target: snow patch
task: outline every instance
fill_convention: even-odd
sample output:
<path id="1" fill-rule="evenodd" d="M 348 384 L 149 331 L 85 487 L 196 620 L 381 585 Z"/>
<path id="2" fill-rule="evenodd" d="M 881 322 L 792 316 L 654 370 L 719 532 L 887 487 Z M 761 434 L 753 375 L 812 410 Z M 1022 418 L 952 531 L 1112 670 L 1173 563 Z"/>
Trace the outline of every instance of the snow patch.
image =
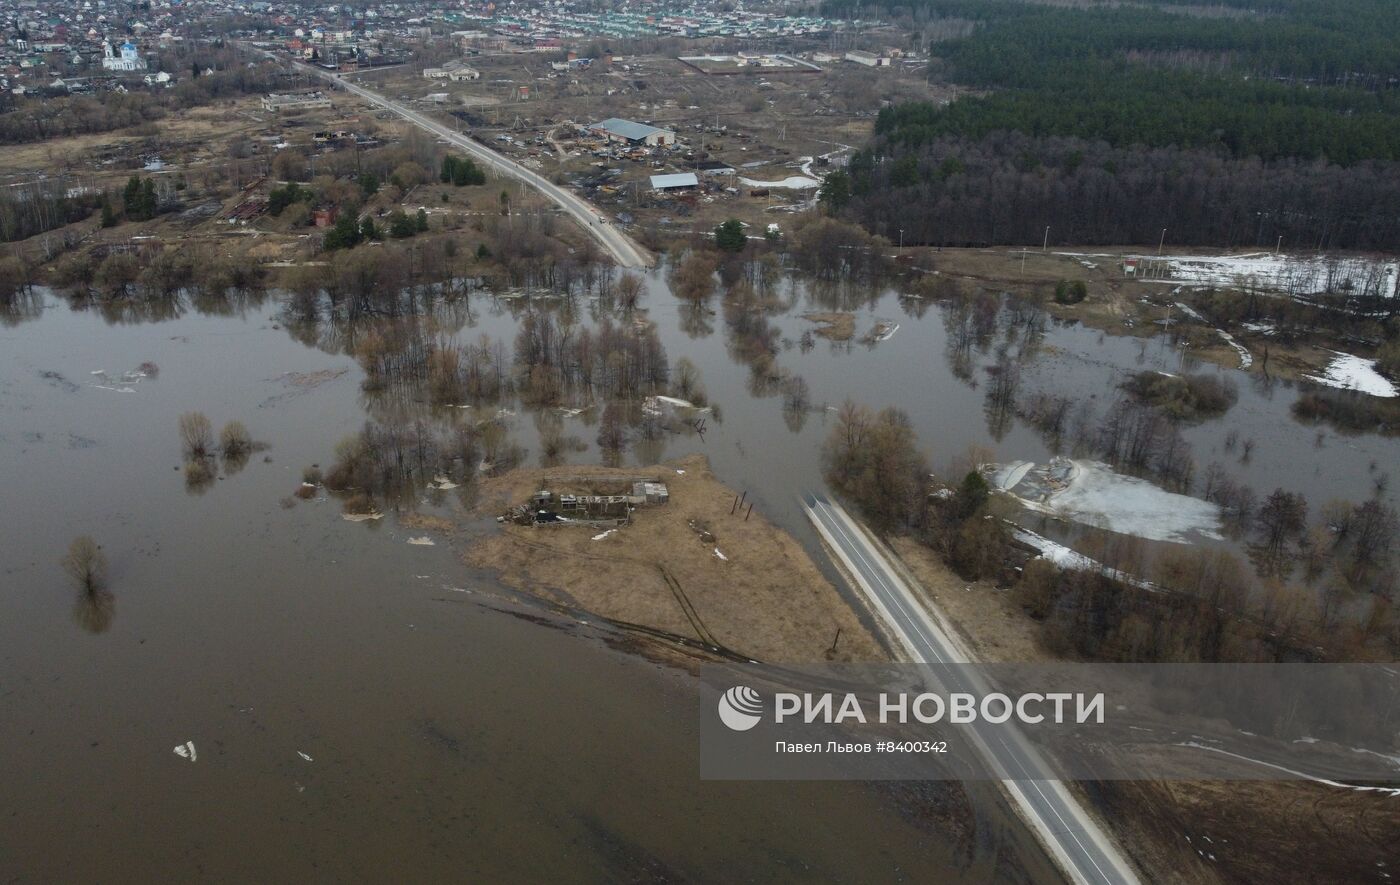
<path id="1" fill-rule="evenodd" d="M 1064 569 L 1097 572 L 1107 577 L 1141 589 L 1153 590 L 1157 589 L 1150 583 L 1117 569 L 1109 568 L 1096 560 L 1029 530 L 1010 524 L 1015 539 L 1038 550 L 1041 557 Z"/>
<path id="2" fill-rule="evenodd" d="M 1253 360 L 1250 351 L 1236 340 L 1232 335 L 1225 331 L 1217 328 L 1216 331 L 1228 345 L 1229 345 L 1238 352 L 1240 361 L 1239 366 L 1240 370 L 1248 370 L 1252 365 Z"/>
<path id="3" fill-rule="evenodd" d="M 1272 253 L 1248 253 L 1219 256 L 1181 255 L 1168 256 L 1142 255 L 1123 256 L 1138 259 L 1140 269 L 1153 266 L 1165 268 L 1168 278 L 1173 281 L 1220 286 L 1259 285 L 1301 295 L 1348 291 L 1390 297 L 1397 296 L 1397 279 L 1400 275 L 1400 261 L 1376 261 L 1362 257 L 1345 258 L 1312 256 L 1306 257 Z M 1058 253 L 1078 258 L 1081 253 Z"/>
<path id="4" fill-rule="evenodd" d="M 803 176 L 791 176 L 779 181 L 764 181 L 746 178 L 739 179 L 742 183 L 751 187 L 762 188 L 793 189 L 807 189 L 819 187 L 822 183 L 816 179 Z"/>
<path id="5" fill-rule="evenodd" d="M 1305 375 L 1308 379 L 1329 386 L 1384 398 L 1392 398 L 1400 394 L 1395 385 L 1376 370 L 1376 362 L 1353 355 L 1334 351 L 1335 356 L 1320 375 Z"/>

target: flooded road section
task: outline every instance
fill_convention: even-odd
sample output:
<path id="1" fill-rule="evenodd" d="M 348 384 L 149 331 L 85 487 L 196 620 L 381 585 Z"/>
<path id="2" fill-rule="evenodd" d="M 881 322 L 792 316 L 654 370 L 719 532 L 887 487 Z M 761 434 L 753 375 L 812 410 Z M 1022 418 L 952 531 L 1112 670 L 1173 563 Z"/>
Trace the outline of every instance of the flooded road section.
<path id="1" fill-rule="evenodd" d="M 618 637 L 497 596 L 488 577 L 466 571 L 449 545 L 413 546 L 393 519 L 349 524 L 334 500 L 293 501 L 304 466 L 329 461 L 336 441 L 384 407 L 360 392 L 360 370 L 345 354 L 303 345 L 283 328 L 276 299 L 215 315 L 192 311 L 160 322 L 114 322 L 49 297 L 40 317 L 0 327 L 0 495 L 8 521 L 0 545 L 0 873 L 5 881 L 300 878 L 513 881 L 757 881 L 1052 880 L 1054 874 L 985 787 L 961 800 L 940 787 L 698 782 L 690 677 L 618 648 Z M 728 413 L 720 433 L 678 444 L 707 447 L 722 478 L 754 488 L 778 510 L 790 484 L 812 482 L 821 417 L 790 436 L 775 401 L 748 399 L 720 334 L 692 340 L 677 328 L 673 304 L 655 310 L 675 357 L 690 353 Z M 265 448 L 193 491 L 182 477 L 177 417 L 196 408 L 221 425 L 238 419 Z M 109 600 L 88 604 L 58 563 L 78 535 L 91 535 L 106 555 Z M 830 360 L 843 384 L 823 397 L 896 391 L 853 377 L 872 353 Z M 478 298 L 476 326 L 509 338 L 510 311 Z M 909 372 L 939 375 L 936 345 Z M 527 447 L 535 430 L 523 411 L 514 429 Z"/>

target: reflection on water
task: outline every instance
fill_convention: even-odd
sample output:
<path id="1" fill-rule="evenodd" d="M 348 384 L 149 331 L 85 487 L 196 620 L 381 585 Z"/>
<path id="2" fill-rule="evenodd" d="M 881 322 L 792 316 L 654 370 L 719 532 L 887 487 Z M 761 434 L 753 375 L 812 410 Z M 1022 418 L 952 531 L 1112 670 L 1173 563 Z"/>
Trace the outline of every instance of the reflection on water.
<path id="1" fill-rule="evenodd" d="M 73 604 L 72 613 L 74 621 L 84 630 L 91 633 L 104 633 L 109 629 L 115 614 L 115 596 L 109 591 L 97 589 L 89 591 L 79 591 Z"/>

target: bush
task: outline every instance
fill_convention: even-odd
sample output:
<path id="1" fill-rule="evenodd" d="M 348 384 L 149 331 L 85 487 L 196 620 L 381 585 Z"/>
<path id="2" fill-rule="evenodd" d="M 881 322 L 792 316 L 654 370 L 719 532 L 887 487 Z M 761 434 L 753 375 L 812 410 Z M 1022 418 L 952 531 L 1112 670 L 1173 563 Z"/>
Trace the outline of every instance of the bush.
<path id="1" fill-rule="evenodd" d="M 1400 433 L 1400 406 L 1395 399 L 1374 397 L 1361 393 L 1347 391 L 1303 393 L 1293 404 L 1292 410 L 1297 419 L 1317 423 L 1327 423 L 1345 432 L 1379 432 L 1387 434 Z"/>
<path id="2" fill-rule="evenodd" d="M 1400 377 L 1400 337 L 1382 345 L 1377 352 L 1377 369 L 1384 374 Z"/>
<path id="3" fill-rule="evenodd" d="M 400 239 L 414 236 L 418 232 L 417 223 L 401 210 L 395 209 L 388 217 L 388 232 L 391 237 Z"/>
<path id="4" fill-rule="evenodd" d="M 83 535 L 74 539 L 62 562 L 63 568 L 84 592 L 92 594 L 99 591 L 104 583 L 107 569 L 106 559 L 100 548 L 90 536 Z"/>
<path id="5" fill-rule="evenodd" d="M 439 180 L 445 183 L 450 183 L 456 186 L 481 185 L 486 184 L 486 174 L 472 159 L 450 155 L 444 158 Z"/>
<path id="6" fill-rule="evenodd" d="M 372 499 L 368 494 L 361 492 L 346 499 L 343 504 L 343 511 L 348 514 L 354 514 L 363 515 L 375 512 L 374 504 Z"/>
<path id="7" fill-rule="evenodd" d="M 189 412 L 181 415 L 178 420 L 179 431 L 186 456 L 192 459 L 203 459 L 209 455 L 213 444 L 212 426 L 208 418 L 200 412 Z"/>
<path id="8" fill-rule="evenodd" d="M 1222 415 L 1237 402 L 1238 392 L 1233 383 L 1213 375 L 1172 376 L 1153 371 L 1145 371 L 1136 374 L 1123 384 L 1124 389 L 1140 400 L 1160 409 L 1175 420 L 1191 420 Z"/>
<path id="9" fill-rule="evenodd" d="M 253 447 L 253 442 L 249 433 L 244 425 L 237 421 L 230 421 L 224 427 L 220 435 L 220 447 L 224 456 L 229 459 L 247 455 Z"/>
<path id="10" fill-rule="evenodd" d="M 1087 296 L 1087 284 L 1081 280 L 1072 281 L 1061 280 L 1056 284 L 1054 299 L 1056 303 L 1067 305 L 1077 304 L 1085 300 Z"/>
<path id="11" fill-rule="evenodd" d="M 269 195 L 268 212 L 274 216 L 279 216 L 286 209 L 294 203 L 309 201 L 312 197 L 311 191 L 302 187 L 295 182 L 291 182 L 283 187 L 272 190 Z"/>

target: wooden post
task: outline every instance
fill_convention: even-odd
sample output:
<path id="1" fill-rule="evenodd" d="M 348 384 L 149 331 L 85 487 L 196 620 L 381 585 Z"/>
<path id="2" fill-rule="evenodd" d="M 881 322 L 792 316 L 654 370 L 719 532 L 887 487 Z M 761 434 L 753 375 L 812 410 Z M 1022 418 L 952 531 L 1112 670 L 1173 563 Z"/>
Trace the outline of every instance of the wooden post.
<path id="1" fill-rule="evenodd" d="M 835 654 L 841 633 L 841 628 L 838 626 L 832 645 L 828 651 L 828 655 L 833 655 Z"/>
<path id="2" fill-rule="evenodd" d="M 739 495 L 735 495 L 733 503 L 731 507 L 731 516 L 736 512 L 739 501 Z"/>
<path id="3" fill-rule="evenodd" d="M 753 508 L 753 504 L 751 502 L 746 513 L 745 520 L 747 522 L 752 512 Z"/>

